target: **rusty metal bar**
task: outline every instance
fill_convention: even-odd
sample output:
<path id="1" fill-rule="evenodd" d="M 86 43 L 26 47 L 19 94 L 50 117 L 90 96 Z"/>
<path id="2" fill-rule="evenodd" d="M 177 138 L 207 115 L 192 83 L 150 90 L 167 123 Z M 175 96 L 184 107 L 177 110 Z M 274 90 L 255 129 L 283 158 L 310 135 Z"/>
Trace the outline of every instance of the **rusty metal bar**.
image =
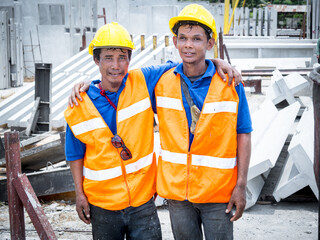
<path id="1" fill-rule="evenodd" d="M 15 239 L 19 240 L 26 239 L 25 232 L 25 227 L 24 216 L 23 205 L 17 193 L 13 184 L 13 179 L 17 178 L 19 173 L 21 175 L 20 150 L 19 132 L 8 132 L 4 134 L 5 140 L 5 145 L 6 167 L 7 182 L 8 196 L 9 214 L 10 222 L 10 227 L 11 239 Z"/>
<path id="2" fill-rule="evenodd" d="M 244 76 L 270 76 L 274 75 L 271 73 L 276 69 L 255 69 L 251 70 L 241 70 L 241 75 Z M 308 75 L 312 70 L 312 68 L 299 68 L 295 69 L 279 69 L 282 75 L 288 75 L 292 73 L 298 73 L 302 75 Z"/>
<path id="3" fill-rule="evenodd" d="M 224 59 L 224 55 L 223 42 L 223 33 L 221 28 L 220 27 L 219 38 L 219 55 L 220 59 Z"/>
<path id="4" fill-rule="evenodd" d="M 230 58 L 228 52 L 227 48 L 225 44 L 223 44 L 223 48 L 225 53 L 227 57 L 228 63 L 231 64 Z"/>
<path id="5" fill-rule="evenodd" d="M 28 213 L 29 216 L 41 240 L 52 240 L 57 239 L 53 230 L 48 220 L 34 191 L 26 175 L 22 174 L 17 177 L 18 178 L 13 179 L 13 184 Z"/>
<path id="6" fill-rule="evenodd" d="M 259 80 L 245 80 L 243 81 L 246 87 L 254 87 L 255 91 L 253 92 L 259 94 L 263 93 L 261 91 L 261 79 Z"/>

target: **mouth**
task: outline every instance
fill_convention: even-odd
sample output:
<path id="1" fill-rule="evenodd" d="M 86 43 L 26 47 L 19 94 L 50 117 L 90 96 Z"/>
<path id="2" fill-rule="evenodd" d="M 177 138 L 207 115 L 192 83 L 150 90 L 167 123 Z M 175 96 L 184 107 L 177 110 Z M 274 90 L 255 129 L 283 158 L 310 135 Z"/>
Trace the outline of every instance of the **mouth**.
<path id="1" fill-rule="evenodd" d="M 192 57 L 194 54 L 195 53 L 185 52 L 182 54 L 185 55 L 187 57 Z"/>
<path id="2" fill-rule="evenodd" d="M 124 74 L 120 73 L 110 73 L 109 71 L 109 75 L 112 77 L 120 77 Z"/>

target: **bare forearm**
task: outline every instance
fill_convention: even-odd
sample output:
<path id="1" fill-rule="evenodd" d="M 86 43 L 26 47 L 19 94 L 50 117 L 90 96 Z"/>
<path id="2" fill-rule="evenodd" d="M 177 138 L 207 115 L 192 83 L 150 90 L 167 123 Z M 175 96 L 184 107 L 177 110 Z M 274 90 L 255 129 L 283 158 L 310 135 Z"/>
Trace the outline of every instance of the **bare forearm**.
<path id="1" fill-rule="evenodd" d="M 83 189 L 83 159 L 78 159 L 80 160 L 70 161 L 70 167 L 74 181 L 76 194 L 84 194 Z"/>
<path id="2" fill-rule="evenodd" d="M 245 188 L 247 183 L 247 177 L 250 160 L 251 150 L 251 133 L 246 133 L 248 134 L 238 134 L 237 138 L 238 146 L 237 157 L 238 163 L 237 161 L 238 167 L 238 173 L 237 186 L 241 188 Z"/>

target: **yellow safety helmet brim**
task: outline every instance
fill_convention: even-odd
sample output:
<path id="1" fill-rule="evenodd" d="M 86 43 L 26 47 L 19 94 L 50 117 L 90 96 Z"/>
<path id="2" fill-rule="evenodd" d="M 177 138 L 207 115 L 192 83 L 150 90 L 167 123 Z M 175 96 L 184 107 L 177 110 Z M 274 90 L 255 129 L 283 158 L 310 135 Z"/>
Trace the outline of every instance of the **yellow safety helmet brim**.
<path id="1" fill-rule="evenodd" d="M 135 49 L 134 44 L 131 39 L 130 35 L 126 29 L 122 26 L 116 22 L 112 22 L 112 23 L 102 26 L 97 32 L 94 38 L 91 42 L 88 49 L 89 53 L 89 54 L 93 55 L 93 50 L 97 48 L 120 48 L 132 50 Z"/>

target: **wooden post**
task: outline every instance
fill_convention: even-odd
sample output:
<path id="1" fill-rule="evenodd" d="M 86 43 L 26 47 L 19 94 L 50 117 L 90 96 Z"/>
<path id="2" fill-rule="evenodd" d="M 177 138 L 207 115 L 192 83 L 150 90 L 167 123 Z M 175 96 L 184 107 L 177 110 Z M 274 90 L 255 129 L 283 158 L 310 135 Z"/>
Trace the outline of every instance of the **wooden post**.
<path id="1" fill-rule="evenodd" d="M 157 35 L 153 35 L 153 49 L 154 51 L 157 47 Z"/>
<path id="2" fill-rule="evenodd" d="M 167 35 L 165 35 L 165 47 L 168 47 L 169 45 L 169 36 Z"/>
<path id="3" fill-rule="evenodd" d="M 140 38 L 141 44 L 141 50 L 142 52 L 145 48 L 145 36 L 143 33 Z"/>
<path id="4" fill-rule="evenodd" d="M 7 183 L 8 195 L 9 209 L 10 225 L 11 239 L 25 240 L 25 234 L 24 211 L 23 206 L 25 207 L 34 226 L 41 240 L 55 240 L 57 239 L 52 228 L 30 183 L 26 175 L 21 173 L 20 150 L 19 132 L 7 132 L 5 135 L 5 145 L 7 173 Z"/>
<path id="5" fill-rule="evenodd" d="M 8 132 L 4 134 L 5 140 L 6 167 L 7 182 L 9 211 L 10 225 L 11 239 L 15 239 L 20 240 L 26 238 L 25 233 L 24 211 L 22 202 L 19 197 L 17 193 L 13 184 L 13 180 L 18 177 L 18 174 L 21 174 L 20 151 L 20 147 L 19 134 L 18 132 Z"/>

